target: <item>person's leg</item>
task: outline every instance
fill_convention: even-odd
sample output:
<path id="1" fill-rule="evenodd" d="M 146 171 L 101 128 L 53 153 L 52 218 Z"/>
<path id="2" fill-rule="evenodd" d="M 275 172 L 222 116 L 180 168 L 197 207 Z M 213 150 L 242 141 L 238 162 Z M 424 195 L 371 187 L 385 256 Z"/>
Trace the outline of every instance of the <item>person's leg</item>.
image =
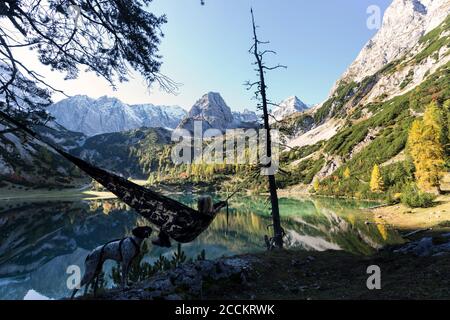
<path id="1" fill-rule="evenodd" d="M 161 229 L 159 233 L 157 239 L 152 240 L 152 243 L 157 246 L 164 247 L 171 247 L 170 237 L 169 237 L 167 233 L 166 233 L 162 230 Z"/>

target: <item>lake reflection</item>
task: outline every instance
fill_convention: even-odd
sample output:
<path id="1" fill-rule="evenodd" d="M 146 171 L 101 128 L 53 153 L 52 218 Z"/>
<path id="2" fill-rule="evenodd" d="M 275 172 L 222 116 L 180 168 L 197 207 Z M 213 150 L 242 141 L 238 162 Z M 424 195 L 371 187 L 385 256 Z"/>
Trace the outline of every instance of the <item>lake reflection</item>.
<path id="1" fill-rule="evenodd" d="M 103 201 L 35 202 L 0 202 L 0 299 L 22 299 L 32 289 L 50 298 L 60 298 L 69 294 L 66 284 L 67 275 L 66 270 L 69 265 L 83 265 L 85 257 L 90 250 L 108 241 L 126 236 L 137 224 L 144 225 L 146 221 L 118 200 L 101 200 Z M 328 199 L 304 199 L 282 198 L 280 202 L 282 224 L 287 234 L 286 245 L 292 247 L 298 247 L 308 250 L 343 250 L 355 253 L 366 254 L 387 244 L 399 243 L 401 239 L 398 234 L 382 225 L 364 224 L 368 216 L 359 208 L 371 206 L 371 203 Z M 222 256 L 265 250 L 263 236 L 272 232 L 268 227 L 271 223 L 268 200 L 262 197 L 244 197 L 234 199 L 230 206 L 229 222 L 224 211 L 218 215 L 208 230 L 192 243 L 183 244 L 182 248 L 188 256 L 195 257 L 204 249 L 209 260 Z M 151 262 L 161 255 L 171 256 L 173 250 L 151 247 L 145 259 Z M 188 205 L 193 205 L 193 199 L 188 197 L 177 197 Z"/>

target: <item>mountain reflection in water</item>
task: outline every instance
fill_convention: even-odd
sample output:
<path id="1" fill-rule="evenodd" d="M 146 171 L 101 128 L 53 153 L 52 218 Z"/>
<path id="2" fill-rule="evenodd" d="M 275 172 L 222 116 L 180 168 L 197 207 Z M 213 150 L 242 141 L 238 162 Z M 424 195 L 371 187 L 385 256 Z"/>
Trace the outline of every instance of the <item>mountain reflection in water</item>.
<path id="1" fill-rule="evenodd" d="M 50 202 L 37 201 L 19 202 L 0 202 L 0 299 L 22 299 L 31 288 L 50 298 L 60 298 L 68 295 L 66 270 L 69 265 L 79 265 L 82 269 L 85 257 L 91 249 L 108 241 L 126 236 L 137 225 L 147 224 L 145 220 L 118 200 L 97 200 L 93 201 Z M 401 237 L 394 231 L 381 224 L 364 224 L 368 216 L 360 207 L 369 207 L 371 203 L 344 200 L 324 199 L 304 199 L 282 198 L 280 204 L 282 223 L 287 235 L 286 246 L 319 251 L 331 249 L 348 251 L 353 253 L 368 254 L 384 245 L 401 242 Z M 222 256 L 261 251 L 265 250 L 263 238 L 265 234 L 270 234 L 271 219 L 267 199 L 263 197 L 236 197 L 230 205 L 228 227 L 226 214 L 223 210 L 204 233 L 192 243 L 183 244 L 182 248 L 189 257 L 195 257 L 204 249 L 209 260 Z M 162 255 L 172 256 L 173 250 L 150 246 L 150 250 L 146 256 L 147 261 L 152 262 Z M 191 206 L 195 203 L 195 198 L 186 196 L 175 196 L 180 200 Z M 111 268 L 111 263 L 106 265 L 106 269 Z"/>

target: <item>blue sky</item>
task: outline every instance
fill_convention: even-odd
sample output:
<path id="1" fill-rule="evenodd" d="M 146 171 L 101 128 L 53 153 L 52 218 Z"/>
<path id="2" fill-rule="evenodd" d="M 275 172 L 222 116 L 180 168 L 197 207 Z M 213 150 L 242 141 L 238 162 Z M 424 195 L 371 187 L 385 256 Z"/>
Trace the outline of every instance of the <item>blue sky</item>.
<path id="1" fill-rule="evenodd" d="M 113 91 L 101 80 L 92 75 L 82 75 L 79 80 L 69 82 L 63 85 L 69 94 L 83 93 L 95 97 L 106 94 L 116 96 L 128 103 L 142 103 L 149 102 L 157 104 L 176 105 L 189 109 L 199 97 L 209 91 L 219 91 L 232 109 L 241 110 L 245 108 L 254 109 L 255 101 L 251 100 L 252 95 L 243 85 L 244 81 L 256 79 L 252 64 L 252 57 L 248 52 L 251 42 L 250 6 L 254 8 L 260 38 L 271 42 L 267 49 L 277 50 L 278 54 L 268 59 L 268 63 L 288 65 L 288 69 L 273 71 L 268 75 L 269 97 L 276 102 L 294 94 L 307 103 L 318 103 L 325 99 L 334 83 L 354 59 L 364 45 L 374 34 L 377 30 L 369 30 L 366 25 L 368 5 L 378 5 L 383 12 L 392 0 L 240 0 L 206 0 L 206 6 L 200 6 L 200 0 L 154 0 L 149 9 L 157 13 L 166 13 L 169 22 L 163 27 L 165 37 L 161 45 L 161 53 L 164 57 L 163 73 L 183 84 L 178 95 L 169 95 L 155 88 L 149 92 L 139 77 Z"/>
<path id="2" fill-rule="evenodd" d="M 161 47 L 161 52 L 164 56 L 163 72 L 185 85 L 180 88 L 180 95 L 173 100 L 184 106 L 192 104 L 195 99 L 207 91 L 219 91 L 232 108 L 240 109 L 252 105 L 251 95 L 242 84 L 247 80 L 256 79 L 251 67 L 252 57 L 247 52 L 251 44 L 250 6 L 254 9 L 260 38 L 272 42 L 266 47 L 277 51 L 277 55 L 268 60 L 274 64 L 281 63 L 288 66 L 287 70 L 279 69 L 268 74 L 269 96 L 277 102 L 291 95 L 296 95 L 307 103 L 318 103 L 325 99 L 333 84 L 357 55 L 366 42 L 373 36 L 376 30 L 369 30 L 366 25 L 368 5 L 379 5 L 383 12 L 392 0 L 317 0 L 313 1 L 295 0 L 206 0 L 206 6 L 197 6 L 198 0 L 155 0 L 151 7 L 157 12 L 166 12 L 169 21 L 165 28 L 166 36 Z"/>

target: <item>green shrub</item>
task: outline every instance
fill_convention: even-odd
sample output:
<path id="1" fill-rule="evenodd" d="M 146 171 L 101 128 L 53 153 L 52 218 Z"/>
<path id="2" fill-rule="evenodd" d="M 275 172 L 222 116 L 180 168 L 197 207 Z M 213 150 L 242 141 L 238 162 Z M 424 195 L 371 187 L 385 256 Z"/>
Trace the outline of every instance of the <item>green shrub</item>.
<path id="1" fill-rule="evenodd" d="M 413 79 L 414 75 L 414 71 L 415 70 L 411 69 L 405 78 L 400 85 L 400 89 L 403 90 L 406 86 L 410 84 Z"/>
<path id="2" fill-rule="evenodd" d="M 394 205 L 400 203 L 401 200 L 399 196 L 395 193 L 391 191 L 388 191 L 386 195 L 386 199 L 385 200 L 388 205 Z"/>
<path id="3" fill-rule="evenodd" d="M 443 221 L 438 224 L 439 227 L 444 228 L 450 228 L 450 221 L 448 220 L 444 221 Z"/>
<path id="4" fill-rule="evenodd" d="M 144 261 L 143 260 L 145 256 L 150 250 L 146 242 L 144 242 L 141 250 L 137 257 L 132 262 L 128 276 L 128 281 L 133 284 L 146 280 L 155 275 L 156 273 L 174 269 L 182 265 L 182 264 L 194 261 L 202 261 L 206 260 L 206 253 L 204 249 L 197 255 L 196 260 L 187 257 L 184 251 L 181 247 L 181 243 L 177 243 L 177 249 L 172 253 L 172 257 L 170 259 L 162 255 L 152 264 Z M 118 262 L 112 269 L 111 278 L 116 286 L 121 283 L 121 270 L 120 265 Z"/>
<path id="5" fill-rule="evenodd" d="M 445 21 L 439 26 L 421 37 L 419 43 L 423 45 L 423 50 L 417 54 L 414 58 L 417 63 L 419 63 L 431 56 L 437 52 L 442 48 L 449 45 L 450 41 L 450 36 L 444 32 L 450 28 L 450 17 L 447 17 Z"/>
<path id="6" fill-rule="evenodd" d="M 408 184 L 404 189 L 401 196 L 401 202 L 406 205 L 412 208 L 424 208 L 431 207 L 435 198 L 433 194 L 422 192 L 418 188 L 415 184 Z"/>

